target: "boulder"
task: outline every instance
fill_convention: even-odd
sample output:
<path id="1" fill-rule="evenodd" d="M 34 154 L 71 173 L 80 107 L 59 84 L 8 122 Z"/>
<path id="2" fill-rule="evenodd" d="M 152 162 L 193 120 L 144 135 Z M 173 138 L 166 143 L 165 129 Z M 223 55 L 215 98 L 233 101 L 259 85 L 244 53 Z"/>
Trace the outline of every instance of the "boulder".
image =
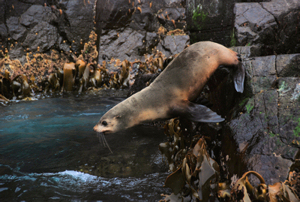
<path id="1" fill-rule="evenodd" d="M 30 30 L 25 39 L 23 43 L 24 48 L 28 48 L 31 50 L 40 52 L 44 52 L 48 50 L 53 47 L 56 43 L 58 39 L 58 37 L 57 28 L 50 24 L 46 22 L 40 22 Z"/>
<path id="2" fill-rule="evenodd" d="M 136 59 L 141 59 L 146 52 L 145 47 L 146 49 L 145 37 L 146 39 L 146 31 L 138 31 L 131 28 L 126 28 L 124 29 L 110 30 L 101 36 L 100 41 L 101 47 L 99 52 L 99 56 L 101 61 L 107 57 L 109 59 L 114 58 L 122 60 L 126 59 L 130 61 Z M 99 62 L 100 65 L 103 62 Z"/>
<path id="3" fill-rule="evenodd" d="M 166 35 L 167 31 L 176 29 L 174 28 L 184 29 L 185 25 L 185 11 L 183 1 L 178 0 L 174 1 L 161 1 L 157 0 L 151 1 L 136 1 L 118 0 L 114 1 L 104 0 L 97 0 L 96 17 L 96 29 L 103 31 L 98 31 L 101 35 L 99 42 L 99 54 L 98 63 L 101 64 L 103 60 L 114 58 L 122 60 L 126 59 L 133 62 L 136 59 L 144 60 L 144 54 L 151 54 L 156 50 L 160 50 L 167 56 L 179 53 L 189 44 L 189 38 L 187 35 L 183 36 L 170 36 Z M 159 33 L 160 26 L 163 26 L 165 30 L 163 33 Z"/>
<path id="4" fill-rule="evenodd" d="M 157 47 L 157 49 L 163 53 L 166 57 L 177 54 L 181 52 L 189 45 L 189 41 L 190 39 L 188 35 L 177 35 L 171 36 L 173 35 L 166 35 L 163 40 L 161 40 Z"/>
<path id="5" fill-rule="evenodd" d="M 50 23 L 51 22 L 55 20 L 56 20 L 57 16 L 52 12 L 50 7 L 46 7 L 41 5 L 32 5 L 27 11 L 22 14 L 20 18 L 20 22 L 23 26 L 28 27 L 32 27 L 42 21 Z"/>
<path id="6" fill-rule="evenodd" d="M 26 28 L 20 24 L 18 17 L 9 17 L 11 18 L 7 19 L 6 24 L 8 28 L 8 33 L 11 38 L 16 41 L 20 40 L 21 41 L 22 41 L 26 34 Z"/>
<path id="7" fill-rule="evenodd" d="M 298 36 L 300 23 L 299 18 L 300 2 L 296 0 L 272 0 L 271 2 L 251 3 L 236 3 L 234 8 L 235 16 L 235 23 L 234 25 L 236 29 L 237 45 L 255 45 L 262 44 L 262 54 L 267 55 L 274 54 L 274 52 L 278 54 L 291 53 L 296 53 L 300 51 L 300 40 Z"/>
<path id="8" fill-rule="evenodd" d="M 226 124 L 225 131 L 229 131 L 237 145 L 237 151 L 243 156 L 241 160 L 246 164 L 248 170 L 254 170 L 261 174 L 267 182 L 267 184 L 272 184 L 279 181 L 283 181 L 287 178 L 289 170 L 299 149 L 300 133 L 300 78 L 295 76 L 300 74 L 300 69 L 299 65 L 295 63 L 296 58 L 300 56 L 300 54 L 295 54 L 291 55 L 286 55 L 255 57 L 250 60 L 245 60 L 242 64 L 246 67 L 247 73 L 247 77 L 245 89 L 245 96 L 237 105 L 242 112 L 236 115 L 231 121 Z"/>
<path id="9" fill-rule="evenodd" d="M 236 3 L 235 6 L 235 16 L 236 14 L 235 26 L 237 33 L 237 40 L 239 45 L 255 44 L 273 41 L 275 40 L 275 34 L 274 36 L 275 31 L 278 27 L 276 22 L 274 16 L 267 11 L 258 3 Z"/>
<path id="10" fill-rule="evenodd" d="M 13 54 L 13 58 L 22 58 L 24 53 L 21 50 L 20 43 L 23 49 L 29 48 L 33 53 L 36 51 L 48 51 L 51 47 L 64 51 L 80 52 L 84 45 L 89 40 L 89 36 L 94 26 L 94 10 L 95 0 L 84 1 L 80 0 L 70 1 L 55 1 L 33 0 L 13 0 L 9 1 L 6 1 L 2 4 L 0 0 L 0 11 L 2 10 L 6 12 L 0 12 L 0 46 L 3 51 L 6 47 Z M 17 42 L 19 46 L 11 46 L 11 42 L 15 44 Z M 6 43 L 8 38 L 12 40 L 8 43 Z M 49 31 L 49 35 L 45 33 Z M 40 46 L 40 50 L 36 49 Z"/>
<path id="11" fill-rule="evenodd" d="M 63 15 L 64 19 L 61 19 L 60 24 L 58 27 L 59 31 L 66 34 L 66 38 L 71 45 L 73 52 L 78 52 L 82 49 L 84 44 L 89 40 L 89 36 L 94 27 L 94 10 L 95 0 L 84 1 L 80 0 L 74 1 L 68 1 L 66 5 L 66 9 Z"/>

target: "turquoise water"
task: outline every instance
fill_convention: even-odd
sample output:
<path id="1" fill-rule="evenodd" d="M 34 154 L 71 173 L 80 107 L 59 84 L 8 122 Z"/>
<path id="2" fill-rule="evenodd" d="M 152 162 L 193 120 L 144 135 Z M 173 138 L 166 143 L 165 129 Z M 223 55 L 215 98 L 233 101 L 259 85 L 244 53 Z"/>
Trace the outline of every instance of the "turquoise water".
<path id="1" fill-rule="evenodd" d="M 139 126 L 129 130 L 107 136 L 107 141 L 113 151 L 113 155 L 100 144 L 93 127 L 104 113 L 116 104 L 123 100 L 123 98 L 100 97 L 95 94 L 76 96 L 72 95 L 55 98 L 49 98 L 31 102 L 25 102 L 13 103 L 5 107 L 0 107 L 0 201 L 67 201 L 72 200 L 79 201 L 83 200 L 100 201 L 152 201 L 161 199 L 161 194 L 168 192 L 163 187 L 167 169 L 158 150 L 159 143 L 166 141 L 162 129 L 148 125 Z"/>

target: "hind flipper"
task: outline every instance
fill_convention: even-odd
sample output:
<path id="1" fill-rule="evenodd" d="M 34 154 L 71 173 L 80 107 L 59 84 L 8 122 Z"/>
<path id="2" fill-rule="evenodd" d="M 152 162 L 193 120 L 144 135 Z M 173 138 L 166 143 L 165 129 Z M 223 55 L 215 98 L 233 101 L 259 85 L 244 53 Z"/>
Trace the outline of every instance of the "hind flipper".
<path id="1" fill-rule="evenodd" d="M 245 72 L 245 69 L 243 65 L 242 66 L 242 62 L 240 62 L 235 71 L 233 77 L 234 75 L 234 82 L 235 88 L 237 92 L 243 93 L 244 89 Z"/>

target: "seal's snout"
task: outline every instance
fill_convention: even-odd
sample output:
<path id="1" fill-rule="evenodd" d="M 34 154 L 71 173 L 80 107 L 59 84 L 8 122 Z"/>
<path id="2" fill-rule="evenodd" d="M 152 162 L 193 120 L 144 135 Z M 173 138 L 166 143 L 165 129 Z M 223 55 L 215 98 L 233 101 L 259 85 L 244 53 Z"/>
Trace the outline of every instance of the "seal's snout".
<path id="1" fill-rule="evenodd" d="M 93 129 L 95 132 L 101 132 L 99 131 L 98 130 L 98 125 L 95 125 Z"/>

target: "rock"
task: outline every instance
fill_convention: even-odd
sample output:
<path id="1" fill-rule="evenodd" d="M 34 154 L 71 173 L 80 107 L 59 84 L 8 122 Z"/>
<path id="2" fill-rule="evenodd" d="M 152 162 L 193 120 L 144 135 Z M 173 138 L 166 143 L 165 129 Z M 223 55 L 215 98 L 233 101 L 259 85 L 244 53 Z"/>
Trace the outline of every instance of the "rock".
<path id="1" fill-rule="evenodd" d="M 73 52 L 80 52 L 80 51 L 83 47 L 84 43 L 88 41 L 89 37 L 90 34 L 93 29 L 94 25 L 94 14 L 93 9 L 95 4 L 95 0 L 84 1 L 80 0 L 75 0 L 77 1 L 69 1 L 66 5 L 66 10 L 64 11 L 66 23 L 62 25 L 62 23 L 59 27 L 59 30 L 65 33 L 66 33 L 67 40 L 71 43 L 72 48 Z"/>
<path id="2" fill-rule="evenodd" d="M 111 30 L 105 33 L 101 38 L 100 43 L 101 45 L 99 54 L 100 58 L 99 64 L 102 64 L 102 59 L 105 54 L 110 60 L 113 56 L 113 58 L 117 58 L 121 60 L 128 59 L 126 60 L 131 61 L 135 59 L 142 59 L 143 56 L 146 52 L 145 42 L 146 32 L 144 31 L 137 31 L 130 28 L 124 28 L 126 29 L 112 30 Z"/>
<path id="3" fill-rule="evenodd" d="M 27 35 L 23 43 L 23 46 L 30 49 L 31 50 L 41 52 L 47 51 L 55 45 L 58 39 L 58 37 L 57 28 L 53 26 L 46 22 L 40 22 L 30 30 L 30 31 Z"/>
<path id="4" fill-rule="evenodd" d="M 49 23 L 52 21 L 56 20 L 56 15 L 52 12 L 50 7 L 46 7 L 41 5 L 32 5 L 26 12 L 21 15 L 20 19 L 20 23 L 25 26 L 27 27 L 36 25 L 37 24 L 41 21 L 44 21 Z"/>
<path id="5" fill-rule="evenodd" d="M 274 54 L 274 52 L 278 54 L 291 53 L 296 53 L 300 51 L 300 40 L 298 36 L 300 23 L 299 20 L 300 3 L 296 0 L 272 0 L 271 2 L 253 3 L 235 3 L 235 24 L 237 40 L 237 45 L 244 45 L 249 44 L 254 45 L 262 44 L 262 54 L 267 55 Z"/>
<path id="6" fill-rule="evenodd" d="M 162 51 L 167 56 L 181 52 L 189 42 L 189 36 L 174 36 L 174 38 L 162 34 L 158 34 L 158 30 L 162 23 L 167 29 L 184 28 L 185 26 L 185 10 L 181 1 L 162 1 L 158 0 L 136 1 L 118 0 L 114 1 L 104 0 L 98 0 L 97 5 L 96 18 L 98 30 L 102 29 L 102 33 L 100 38 L 99 55 L 98 63 L 101 64 L 104 57 L 109 59 L 113 57 L 122 60 L 126 59 L 130 61 L 137 59 L 144 60 L 144 54 L 152 54 L 152 52 L 155 48 Z"/>
<path id="7" fill-rule="evenodd" d="M 0 37 L 1 41 L 5 41 L 8 35 L 8 31 L 4 23 L 0 24 Z"/>
<path id="8" fill-rule="evenodd" d="M 275 29 L 277 29 L 277 24 L 273 15 L 272 15 L 267 11 L 258 3 L 237 3 L 234 10 L 236 17 L 235 23 L 235 27 L 237 31 L 237 40 L 239 45 L 254 44 L 263 43 L 267 41 L 267 40 L 271 41 L 275 41 Z"/>
<path id="9" fill-rule="evenodd" d="M 230 44 L 230 36 L 232 32 L 232 24 L 234 17 L 232 12 L 232 8 L 234 4 L 234 1 L 227 0 L 225 1 L 219 1 L 215 0 L 211 1 L 195 0 L 186 0 L 186 12 L 187 30 L 190 31 L 191 43 L 194 43 L 199 41 L 212 40 L 216 42 L 221 43 L 227 46 L 231 45 Z"/>
<path id="10" fill-rule="evenodd" d="M 5 21 L 5 12 L 6 0 L 0 0 L 0 24 L 4 23 Z"/>
<path id="11" fill-rule="evenodd" d="M 183 8 L 179 8 L 173 7 L 175 8 L 168 8 L 162 9 L 158 12 L 157 16 L 160 23 L 165 27 L 169 29 L 177 29 L 175 28 L 184 29 L 185 27 L 185 9 Z"/>
<path id="12" fill-rule="evenodd" d="M 248 161 L 251 166 L 249 169 L 254 170 L 259 170 L 259 173 L 263 176 L 266 181 L 266 183 L 270 185 L 280 181 L 284 182 L 289 173 L 289 169 L 292 164 L 292 161 L 283 158 L 279 156 L 278 157 L 274 156 L 260 155 L 253 155 Z M 258 182 L 258 179 L 250 175 L 249 179 L 253 182 Z"/>
<path id="13" fill-rule="evenodd" d="M 3 51 L 6 47 L 9 52 L 11 48 L 11 43 L 5 43 L 7 42 L 6 38 L 11 38 L 19 44 L 25 43 L 24 48 L 28 47 L 35 52 L 37 47 L 42 47 L 40 51 L 48 51 L 49 47 L 54 47 L 64 51 L 70 51 L 70 45 L 72 51 L 79 53 L 89 38 L 89 36 L 94 26 L 94 8 L 95 0 L 84 1 L 80 0 L 68 1 L 54 1 L 34 0 L 16 0 L 6 1 L 2 4 L 2 0 L 0 0 L 0 11 L 3 10 L 6 12 L 0 12 L 0 46 Z M 14 58 L 20 58 L 24 55 L 15 55 L 22 52 L 14 50 Z M 41 29 L 44 28 L 50 33 L 48 39 Z M 35 35 L 37 30 L 45 36 Z M 29 47 L 30 43 L 34 44 L 34 48 Z"/>
<path id="14" fill-rule="evenodd" d="M 138 75 L 135 79 L 135 81 L 133 85 L 130 88 L 128 92 L 127 97 L 129 97 L 134 94 L 140 91 L 154 81 L 154 80 L 159 74 L 155 73 L 157 74 L 138 74 Z"/>
<path id="15" fill-rule="evenodd" d="M 16 17 L 10 17 L 6 22 L 8 28 L 8 32 L 12 39 L 16 41 L 20 40 L 24 37 L 26 32 L 26 28 L 19 23 L 19 19 Z"/>
<path id="16" fill-rule="evenodd" d="M 224 131 L 231 134 L 238 147 L 238 152 L 244 155 L 241 160 L 247 164 L 246 169 L 256 171 L 262 175 L 268 184 L 272 184 L 279 181 L 283 181 L 287 178 L 289 170 L 299 149 L 300 133 L 300 107 L 299 103 L 300 93 L 300 79 L 294 76 L 299 75 L 300 68 L 297 65 L 296 61 L 300 54 L 294 54 L 290 55 L 285 55 L 257 57 L 243 61 L 243 64 L 247 71 L 247 76 L 244 95 L 247 95 L 236 106 L 243 111 L 227 123 Z M 231 163 L 227 163 L 229 167 L 232 167 Z M 238 169 L 232 172 L 239 173 Z M 294 77 L 281 77 L 284 76 L 293 76 Z M 234 154 L 227 154 L 231 156 Z"/>
<path id="17" fill-rule="evenodd" d="M 278 55 L 276 61 L 276 67 L 278 74 L 278 76 L 283 77 L 300 77 L 300 63 L 299 65 L 300 58 L 300 54 L 287 54 L 283 55 Z"/>
<path id="18" fill-rule="evenodd" d="M 189 44 L 189 39 L 190 39 L 188 35 L 177 35 L 171 36 L 167 35 L 169 36 L 165 36 L 165 38 L 158 44 L 157 49 L 163 53 L 166 57 L 177 54 L 183 51 Z"/>
<path id="19" fill-rule="evenodd" d="M 132 14 L 134 10 L 134 6 L 127 0 L 119 0 L 115 1 L 103 0 L 99 0 L 97 1 L 96 12 L 96 20 L 97 22 L 101 22 L 101 28 L 104 29 L 114 29 L 126 26 L 130 21 L 131 15 Z"/>
<path id="20" fill-rule="evenodd" d="M 260 48 L 262 47 L 259 46 L 237 46 L 229 48 L 232 49 L 232 50 L 237 52 L 242 55 L 242 58 L 247 58 L 251 57 L 260 56 L 261 54 Z"/>

